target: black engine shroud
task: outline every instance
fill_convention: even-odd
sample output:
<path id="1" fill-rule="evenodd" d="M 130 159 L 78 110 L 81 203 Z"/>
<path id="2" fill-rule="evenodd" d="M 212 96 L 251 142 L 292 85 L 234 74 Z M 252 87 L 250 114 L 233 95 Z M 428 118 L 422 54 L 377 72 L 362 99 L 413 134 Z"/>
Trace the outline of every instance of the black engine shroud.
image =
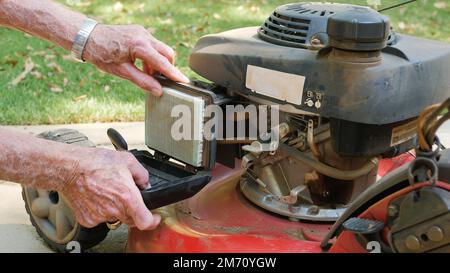
<path id="1" fill-rule="evenodd" d="M 413 142 L 409 137 L 404 143 L 392 145 L 393 130 L 414 120 L 425 107 L 444 101 L 450 94 L 450 44 L 390 32 L 386 47 L 378 51 L 354 51 L 334 48 L 328 45 L 327 23 L 342 10 L 348 10 L 340 4 L 297 3 L 297 10 L 289 8 L 290 16 L 297 13 L 296 17 L 282 16 L 282 23 L 275 21 L 279 26 L 272 29 L 293 36 L 302 37 L 300 45 L 295 45 L 296 41 L 292 39 L 289 43 L 272 41 L 258 33 L 265 27 L 251 27 L 233 30 L 218 34 L 205 36 L 199 40 L 190 58 L 190 67 L 200 75 L 229 90 L 243 94 L 264 98 L 279 104 L 291 104 L 286 101 L 273 99 L 257 93 L 246 87 L 247 69 L 249 65 L 306 77 L 303 89 L 299 86 L 298 91 L 302 96 L 302 103 L 293 105 L 297 109 L 316 114 L 330 119 L 333 145 L 337 153 L 350 156 L 375 155 L 400 148 L 405 149 L 412 147 Z M 303 34 L 286 28 L 301 21 Z M 311 12 L 320 6 L 334 8 L 335 12 Z M 307 101 L 312 96 L 320 97 L 320 107 Z M 315 38 L 321 45 L 315 48 L 310 40 Z M 274 13 L 280 17 L 278 8 Z"/>

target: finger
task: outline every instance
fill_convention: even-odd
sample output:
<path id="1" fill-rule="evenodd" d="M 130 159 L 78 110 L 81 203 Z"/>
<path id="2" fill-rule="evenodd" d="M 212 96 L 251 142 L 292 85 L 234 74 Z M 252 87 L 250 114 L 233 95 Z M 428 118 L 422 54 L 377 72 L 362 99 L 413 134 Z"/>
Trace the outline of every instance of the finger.
<path id="1" fill-rule="evenodd" d="M 169 46 L 153 37 L 151 42 L 152 42 L 153 47 L 162 55 L 168 59 L 171 64 L 174 64 L 175 56 L 176 55 L 174 50 L 170 47 Z"/>
<path id="2" fill-rule="evenodd" d="M 135 161 L 130 163 L 128 166 L 129 169 L 136 184 L 141 190 L 145 190 L 150 189 L 149 177 L 149 173 L 136 159 Z"/>
<path id="3" fill-rule="evenodd" d="M 154 70 L 148 65 L 144 62 L 143 64 L 144 72 L 148 75 L 154 75 Z"/>
<path id="4" fill-rule="evenodd" d="M 111 203 L 108 202 L 107 209 L 106 208 L 108 217 L 105 217 L 106 221 L 111 224 L 116 222 L 119 221 L 124 224 L 131 226 L 134 225 L 133 219 L 129 216 L 128 216 L 126 204 L 122 202 L 114 202 L 114 201 Z"/>
<path id="5" fill-rule="evenodd" d="M 77 222 L 83 227 L 91 229 L 92 228 L 97 227 L 95 226 L 99 225 L 92 222 L 87 221 L 83 219 L 77 220 Z"/>
<path id="6" fill-rule="evenodd" d="M 151 230 L 156 228 L 161 221 L 161 217 L 158 215 L 154 215 L 149 211 L 145 205 L 141 195 L 137 188 L 132 188 L 130 193 L 134 197 L 129 199 L 134 201 L 128 203 L 129 215 L 133 220 L 136 227 L 140 230 Z"/>
<path id="7" fill-rule="evenodd" d="M 152 47 L 149 46 L 144 49 L 140 47 L 136 49 L 136 57 L 142 60 L 149 65 L 155 70 L 161 72 L 165 76 L 173 81 L 189 83 L 190 80 L 184 75 L 163 56 Z"/>
<path id="8" fill-rule="evenodd" d="M 139 70 L 134 64 L 130 63 L 125 63 L 118 65 L 115 69 L 114 74 L 115 74 L 132 82 L 141 88 L 149 92 L 155 96 L 159 98 L 162 94 L 162 88 L 159 82 L 149 75 Z"/>
<path id="9" fill-rule="evenodd" d="M 83 215 L 78 215 L 75 217 L 78 223 L 82 226 L 86 228 L 93 228 L 95 227 L 100 223 L 96 223 L 91 217 Z"/>
<path id="10" fill-rule="evenodd" d="M 124 157 L 126 165 L 132 175 L 133 178 L 136 185 L 142 190 L 149 189 L 149 174 L 148 172 L 143 166 L 136 158 L 135 156 L 130 153 L 126 151 L 120 152 L 123 157 Z"/>
<path id="11" fill-rule="evenodd" d="M 74 209 L 75 215 L 75 217 L 78 223 L 82 226 L 88 228 L 93 228 L 97 226 L 100 222 L 94 219 L 97 214 L 92 210 L 91 206 L 86 206 L 82 209 L 78 208 Z"/>

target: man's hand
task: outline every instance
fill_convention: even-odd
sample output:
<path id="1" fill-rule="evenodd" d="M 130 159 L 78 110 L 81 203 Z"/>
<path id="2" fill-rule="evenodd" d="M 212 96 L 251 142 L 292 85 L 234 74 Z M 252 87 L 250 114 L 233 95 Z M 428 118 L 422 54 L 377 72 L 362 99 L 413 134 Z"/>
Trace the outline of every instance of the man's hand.
<path id="1" fill-rule="evenodd" d="M 119 221 L 142 230 L 153 229 L 158 225 L 161 219 L 159 215 L 152 215 L 145 205 L 139 189 L 148 189 L 149 176 L 148 172 L 135 158 L 131 153 L 95 148 L 90 148 L 70 145 L 38 138 L 6 129 L 0 128 L 0 179 L 20 183 L 25 186 L 41 189 L 58 191 L 63 194 L 71 207 L 79 223 L 86 227 L 93 227 L 101 223 Z"/>
<path id="2" fill-rule="evenodd" d="M 86 46 L 83 56 L 85 60 L 94 64 L 97 68 L 128 80 L 145 90 L 149 91 L 156 96 L 162 96 L 162 89 L 160 84 L 152 76 L 154 73 L 159 72 L 168 78 L 178 82 L 189 82 L 189 79 L 185 76 L 173 65 L 175 57 L 175 53 L 170 47 L 153 37 L 144 27 L 136 25 L 97 25 L 90 37 Z M 136 67 L 135 62 L 138 58 L 142 61 L 143 71 Z"/>
<path id="3" fill-rule="evenodd" d="M 145 230 L 154 229 L 159 223 L 161 219 L 159 215 L 154 215 L 146 208 L 138 188 L 145 189 L 149 187 L 148 182 L 148 172 L 136 159 L 133 155 L 127 152 L 119 152 L 108 150 L 92 148 L 81 148 L 76 153 L 72 153 L 75 166 L 73 173 L 69 175 L 60 190 L 72 207 L 78 222 L 83 226 L 90 228 L 94 227 L 101 223 L 120 221 L 130 226 L 134 226 L 141 230 Z"/>
<path id="4" fill-rule="evenodd" d="M 103 25 L 99 24 L 94 30 L 89 38 L 82 57 L 102 70 L 126 79 L 157 96 L 162 94 L 161 85 L 151 76 L 158 71 L 168 78 L 178 82 L 190 82 L 173 64 L 175 55 L 172 49 L 155 38 L 141 26 L 131 25 Z M 61 46 L 67 50 L 71 49 L 75 37 L 87 16 L 70 10 L 52 0 L 0 0 L 0 26 L 5 26 L 20 30 L 48 40 Z M 135 65 L 137 58 L 143 62 L 143 71 L 139 70 Z"/>

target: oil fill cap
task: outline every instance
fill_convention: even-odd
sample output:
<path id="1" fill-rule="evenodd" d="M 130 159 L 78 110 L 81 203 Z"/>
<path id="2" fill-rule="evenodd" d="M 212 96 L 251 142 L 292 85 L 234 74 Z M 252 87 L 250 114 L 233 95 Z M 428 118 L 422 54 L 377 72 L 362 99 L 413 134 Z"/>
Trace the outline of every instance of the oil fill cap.
<path id="1" fill-rule="evenodd" d="M 329 46 L 340 49 L 354 51 L 375 51 L 383 49 L 387 43 L 390 31 L 390 23 L 388 17 L 382 15 L 371 8 L 355 6 L 353 9 L 337 13 L 328 19 L 327 32 L 329 39 Z"/>

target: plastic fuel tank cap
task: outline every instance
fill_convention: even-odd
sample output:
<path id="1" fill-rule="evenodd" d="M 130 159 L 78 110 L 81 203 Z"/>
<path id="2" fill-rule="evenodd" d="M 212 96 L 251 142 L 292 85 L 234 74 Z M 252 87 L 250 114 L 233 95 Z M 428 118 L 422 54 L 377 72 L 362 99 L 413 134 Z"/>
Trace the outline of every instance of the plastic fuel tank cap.
<path id="1" fill-rule="evenodd" d="M 390 23 L 388 17 L 382 15 L 371 8 L 354 6 L 352 9 L 337 13 L 328 19 L 327 29 L 327 33 L 329 37 L 329 46 L 340 49 L 354 51 L 375 51 L 380 50 L 386 47 L 390 31 Z"/>

